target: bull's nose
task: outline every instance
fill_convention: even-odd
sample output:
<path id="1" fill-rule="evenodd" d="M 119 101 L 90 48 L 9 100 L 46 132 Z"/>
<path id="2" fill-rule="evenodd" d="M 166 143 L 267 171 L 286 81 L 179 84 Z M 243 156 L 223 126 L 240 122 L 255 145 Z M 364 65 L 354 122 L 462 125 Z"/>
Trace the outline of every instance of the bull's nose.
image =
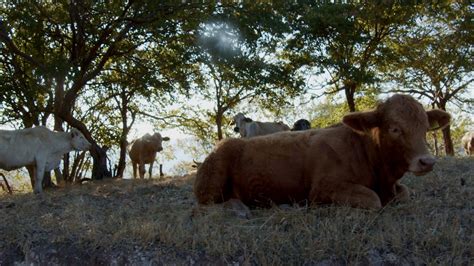
<path id="1" fill-rule="evenodd" d="M 239 133 L 239 127 L 235 127 L 234 129 L 234 133 L 235 132 Z"/>
<path id="2" fill-rule="evenodd" d="M 421 169 L 423 169 L 425 171 L 430 171 L 432 170 L 435 163 L 436 163 L 436 159 L 435 158 L 430 156 L 431 157 L 423 157 L 419 159 L 418 163 Z"/>

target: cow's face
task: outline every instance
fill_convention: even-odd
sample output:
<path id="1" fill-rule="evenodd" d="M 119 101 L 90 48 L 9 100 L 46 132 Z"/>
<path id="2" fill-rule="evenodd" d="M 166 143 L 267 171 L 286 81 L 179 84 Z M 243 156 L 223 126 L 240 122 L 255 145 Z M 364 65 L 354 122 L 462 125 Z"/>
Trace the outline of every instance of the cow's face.
<path id="1" fill-rule="evenodd" d="M 71 144 L 74 149 L 77 150 L 85 151 L 90 149 L 91 145 L 91 144 L 84 136 L 80 131 L 75 128 L 72 128 L 70 132 L 71 140 Z"/>
<path id="2" fill-rule="evenodd" d="M 154 133 L 156 134 L 146 136 L 144 139 L 145 143 L 151 147 L 153 147 L 154 151 L 158 152 L 163 150 L 162 143 L 164 141 L 168 141 L 171 139 L 168 137 L 162 137 L 160 133 Z"/>
<path id="3" fill-rule="evenodd" d="M 357 132 L 370 135 L 380 148 L 382 152 L 390 159 L 389 163 L 398 167 L 402 167 L 404 171 L 409 171 L 417 175 L 422 175 L 432 170 L 436 161 L 434 157 L 429 153 L 426 142 L 426 134 L 428 130 L 439 129 L 449 124 L 450 120 L 450 115 L 444 111 L 438 110 L 425 111 L 420 103 L 411 97 L 404 95 L 394 95 L 385 102 L 379 105 L 375 111 L 356 113 L 350 114 L 344 117 L 343 122 Z"/>
<path id="4" fill-rule="evenodd" d="M 232 125 L 235 125 L 234 130 L 234 132 L 243 134 L 242 130 L 246 129 L 245 128 L 245 123 L 248 123 L 253 121 L 253 120 L 244 116 L 244 114 L 240 113 L 239 113 L 233 117 L 233 121 Z"/>

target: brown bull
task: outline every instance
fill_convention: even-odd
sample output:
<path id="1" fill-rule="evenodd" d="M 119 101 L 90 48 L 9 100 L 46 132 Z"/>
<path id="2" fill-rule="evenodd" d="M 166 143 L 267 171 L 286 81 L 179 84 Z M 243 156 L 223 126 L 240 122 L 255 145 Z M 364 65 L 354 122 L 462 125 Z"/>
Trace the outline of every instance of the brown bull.
<path id="1" fill-rule="evenodd" d="M 140 178 L 144 179 L 145 171 L 145 164 L 149 164 L 149 178 L 152 178 L 152 170 L 155 159 L 157 152 L 163 151 L 162 141 L 168 141 L 171 139 L 168 137 L 162 137 L 160 133 L 156 133 L 152 135 L 147 133 L 143 136 L 133 141 L 129 148 L 129 156 L 132 162 L 133 170 L 133 177 L 136 178 L 137 176 L 137 167 L 138 169 Z"/>
<path id="2" fill-rule="evenodd" d="M 194 187 L 194 192 L 199 204 L 209 204 L 230 201 L 233 205 L 237 202 L 250 206 L 269 206 L 273 204 L 293 203 L 298 202 L 347 204 L 354 207 L 369 208 L 380 208 L 394 199 L 407 199 L 409 194 L 407 187 L 399 183 L 399 179 L 407 172 L 422 175 L 432 170 L 436 160 L 428 151 L 425 138 L 427 131 L 444 127 L 450 122 L 450 114 L 440 110 L 425 111 L 420 103 L 407 95 L 394 95 L 372 111 L 347 114 L 343 119 L 343 124 L 324 129 L 318 129 L 296 132 L 287 132 L 247 139 L 228 139 L 222 142 L 205 160 L 198 170 Z"/>

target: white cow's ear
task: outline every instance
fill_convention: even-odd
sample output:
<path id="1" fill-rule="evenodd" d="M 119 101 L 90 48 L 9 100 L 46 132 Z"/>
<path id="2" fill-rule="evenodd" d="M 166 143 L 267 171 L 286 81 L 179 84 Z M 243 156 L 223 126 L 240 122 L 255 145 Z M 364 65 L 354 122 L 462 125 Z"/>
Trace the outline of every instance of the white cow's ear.
<path id="1" fill-rule="evenodd" d="M 429 125 L 429 130 L 436 130 L 441 129 L 445 127 L 450 124 L 451 118 L 450 114 L 442 110 L 436 109 L 435 110 L 431 110 L 426 112 L 428 117 Z"/>
<path id="2" fill-rule="evenodd" d="M 168 137 L 163 137 L 162 140 L 164 141 L 168 141 L 171 139 Z"/>
<path id="3" fill-rule="evenodd" d="M 343 117 L 343 123 L 352 129 L 357 132 L 362 133 L 369 131 L 369 130 L 378 126 L 378 117 L 376 111 L 370 111 L 368 112 L 359 112 L 351 113 Z"/>

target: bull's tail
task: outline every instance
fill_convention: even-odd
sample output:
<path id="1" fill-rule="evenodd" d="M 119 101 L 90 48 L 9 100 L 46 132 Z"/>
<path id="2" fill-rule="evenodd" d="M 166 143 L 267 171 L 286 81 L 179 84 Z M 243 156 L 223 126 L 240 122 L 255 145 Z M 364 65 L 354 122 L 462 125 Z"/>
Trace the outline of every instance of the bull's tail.
<path id="1" fill-rule="evenodd" d="M 194 193 L 199 204 L 208 204 L 225 202 L 231 197 L 232 191 L 232 177 L 233 167 L 237 164 L 237 160 L 240 156 L 243 140 L 239 139 L 231 139 L 221 144 L 218 148 L 209 155 L 199 167 L 194 185 Z"/>

